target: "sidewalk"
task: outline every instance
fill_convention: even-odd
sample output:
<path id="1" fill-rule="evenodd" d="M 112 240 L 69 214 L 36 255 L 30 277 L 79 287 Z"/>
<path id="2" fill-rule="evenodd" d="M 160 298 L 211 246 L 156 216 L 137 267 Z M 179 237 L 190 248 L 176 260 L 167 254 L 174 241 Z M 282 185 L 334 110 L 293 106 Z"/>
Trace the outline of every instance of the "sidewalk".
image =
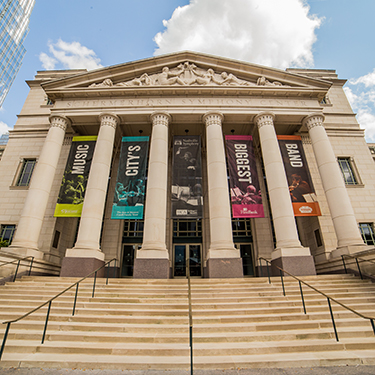
<path id="1" fill-rule="evenodd" d="M 331 367 L 281 368 L 268 369 L 224 370 L 195 370 L 193 375 L 280 375 L 375 375 L 375 366 L 342 366 L 336 367 Z M 190 371 L 172 370 L 168 371 L 156 370 L 105 370 L 73 369 L 27 368 L 16 368 L 4 369 L 0 368 L 0 375 L 190 375 Z"/>

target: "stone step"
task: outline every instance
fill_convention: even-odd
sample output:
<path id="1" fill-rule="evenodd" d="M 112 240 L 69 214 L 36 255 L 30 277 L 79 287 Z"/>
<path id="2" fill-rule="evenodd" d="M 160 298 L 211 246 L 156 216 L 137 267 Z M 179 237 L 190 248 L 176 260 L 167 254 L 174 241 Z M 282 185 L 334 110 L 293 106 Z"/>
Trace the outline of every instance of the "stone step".
<path id="1" fill-rule="evenodd" d="M 189 356 L 175 356 L 171 357 L 165 356 L 129 356 L 69 354 L 68 358 L 66 354 L 46 353 L 24 354 L 20 356 L 18 353 L 5 354 L 0 365 L 7 368 L 12 367 L 72 368 L 83 369 L 111 369 L 144 370 L 148 369 L 161 370 L 174 370 L 178 369 L 185 370 L 189 369 L 190 360 Z M 299 353 L 297 357 L 295 353 L 245 355 L 221 356 L 198 356 L 194 357 L 194 369 L 222 369 L 255 368 L 279 368 L 294 367 L 371 365 L 375 365 L 375 350 L 346 351 L 332 351 Z"/>

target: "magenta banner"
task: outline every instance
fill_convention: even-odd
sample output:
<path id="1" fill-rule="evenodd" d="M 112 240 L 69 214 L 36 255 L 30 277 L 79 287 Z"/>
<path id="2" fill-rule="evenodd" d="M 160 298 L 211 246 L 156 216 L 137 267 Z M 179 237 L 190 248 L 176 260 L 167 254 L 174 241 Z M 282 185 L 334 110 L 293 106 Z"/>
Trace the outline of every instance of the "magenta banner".
<path id="1" fill-rule="evenodd" d="M 230 190 L 232 210 L 232 214 L 233 218 L 251 218 L 264 217 L 264 213 L 261 194 L 257 172 L 255 158 L 253 150 L 253 142 L 251 136 L 225 135 L 227 150 L 228 164 L 230 183 Z"/>

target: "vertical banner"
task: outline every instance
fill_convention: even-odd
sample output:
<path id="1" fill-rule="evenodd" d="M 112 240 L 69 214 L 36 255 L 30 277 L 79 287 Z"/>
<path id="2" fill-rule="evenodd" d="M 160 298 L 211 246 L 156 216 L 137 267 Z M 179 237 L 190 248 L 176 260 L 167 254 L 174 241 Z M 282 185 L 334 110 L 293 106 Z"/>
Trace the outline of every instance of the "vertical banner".
<path id="1" fill-rule="evenodd" d="M 172 194 L 172 218 L 202 218 L 203 195 L 202 188 L 201 148 L 201 140 L 200 136 L 173 136 L 173 156 L 172 179 L 171 196 Z"/>
<path id="2" fill-rule="evenodd" d="M 146 176 L 147 158 L 148 154 L 149 136 L 135 136 L 133 137 L 123 137 L 122 140 L 119 165 L 114 196 L 111 219 L 143 219 L 144 209 Z"/>
<path id="3" fill-rule="evenodd" d="M 256 164 L 253 149 L 252 136 L 228 135 L 225 137 L 226 143 L 230 185 L 230 190 L 232 209 L 232 214 L 233 218 L 255 218 L 264 217 L 264 212 L 261 193 L 256 168 Z"/>
<path id="4" fill-rule="evenodd" d="M 97 136 L 78 136 L 73 138 L 71 147 L 64 173 L 57 202 L 54 215 L 56 217 L 80 217 L 81 215 L 86 187 L 92 160 L 96 142 Z"/>
<path id="5" fill-rule="evenodd" d="M 283 160 L 291 198 L 295 217 L 296 216 L 320 216 L 321 214 L 319 205 L 313 187 L 304 152 L 301 137 L 299 136 L 278 136 L 279 145 Z"/>

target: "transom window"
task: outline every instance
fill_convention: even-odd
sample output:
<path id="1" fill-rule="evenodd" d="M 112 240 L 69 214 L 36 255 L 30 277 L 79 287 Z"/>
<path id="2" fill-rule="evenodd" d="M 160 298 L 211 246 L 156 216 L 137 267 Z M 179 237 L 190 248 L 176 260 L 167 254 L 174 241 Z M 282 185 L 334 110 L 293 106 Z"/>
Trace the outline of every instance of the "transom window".
<path id="1" fill-rule="evenodd" d="M 36 159 L 24 159 L 22 165 L 20 174 L 17 182 L 17 186 L 28 186 L 30 182 L 33 171 L 36 164 Z"/>
<path id="2" fill-rule="evenodd" d="M 14 234 L 16 227 L 15 225 L 1 225 L 1 229 L 0 238 L 1 241 L 7 241 L 9 245 L 10 244 L 11 244 Z"/>
<path id="3" fill-rule="evenodd" d="M 371 223 L 360 223 L 359 226 L 360 231 L 364 242 L 368 245 L 375 245 L 375 240 L 373 224 Z"/>
<path id="4" fill-rule="evenodd" d="M 123 237 L 143 237 L 144 224 L 144 220 L 125 220 L 124 223 Z"/>
<path id="5" fill-rule="evenodd" d="M 202 237 L 202 224 L 201 220 L 177 219 L 173 220 L 173 237 Z"/>
<path id="6" fill-rule="evenodd" d="M 350 158 L 346 157 L 339 157 L 338 160 L 339 165 L 346 185 L 357 185 L 358 183 L 354 173 L 353 166 L 352 166 Z"/>
<path id="7" fill-rule="evenodd" d="M 232 218 L 232 228 L 233 236 L 236 237 L 250 237 L 252 236 L 251 227 L 251 223 L 250 218 Z"/>

